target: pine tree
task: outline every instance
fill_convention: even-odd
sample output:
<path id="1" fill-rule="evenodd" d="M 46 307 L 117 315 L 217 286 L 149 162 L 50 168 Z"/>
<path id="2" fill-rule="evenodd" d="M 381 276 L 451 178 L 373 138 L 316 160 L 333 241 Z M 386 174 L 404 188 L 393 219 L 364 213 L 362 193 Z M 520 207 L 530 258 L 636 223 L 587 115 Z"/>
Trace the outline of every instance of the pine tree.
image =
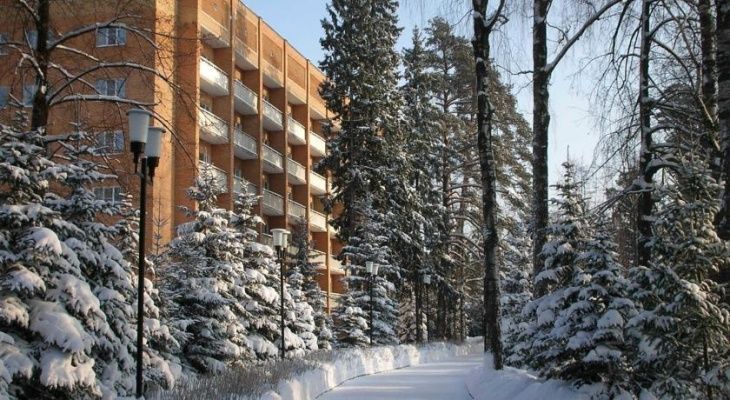
<path id="1" fill-rule="evenodd" d="M 663 201 L 653 224 L 654 237 L 652 247 L 654 254 L 649 267 L 640 267 L 632 269 L 633 295 L 640 303 L 642 310 L 629 323 L 630 333 L 637 342 L 639 354 L 635 362 L 639 384 L 659 397 L 674 398 L 706 398 L 727 397 L 730 393 L 729 366 L 730 344 L 730 311 L 721 298 L 721 288 L 710 278 L 730 260 L 728 245 L 718 238 L 713 228 L 714 217 L 719 208 L 719 186 L 709 173 L 705 159 L 692 143 L 680 142 L 675 150 L 676 166 L 673 170 L 674 183 L 664 190 Z"/>
<path id="2" fill-rule="evenodd" d="M 332 320 L 326 310 L 326 301 L 325 294 L 317 282 L 316 277 L 321 273 L 317 271 L 322 265 L 311 261 L 315 258 L 312 252 L 312 245 L 309 235 L 307 224 L 299 223 L 292 237 L 292 244 L 297 250 L 294 260 L 295 265 L 302 277 L 302 284 L 303 296 L 312 309 L 314 324 L 314 333 L 317 338 L 317 348 L 328 350 L 332 348 L 333 341 L 332 324 Z"/>
<path id="3" fill-rule="evenodd" d="M 529 268 L 530 261 L 529 244 L 527 240 L 529 236 L 522 230 L 523 235 L 515 236 L 509 234 L 504 236 L 502 256 L 504 265 L 501 269 L 500 286 L 501 284 L 502 337 L 506 364 L 518 367 L 524 365 L 524 361 L 521 357 L 518 340 L 520 333 L 526 329 L 527 322 L 523 316 L 522 311 L 532 297 L 531 267 Z"/>
<path id="4" fill-rule="evenodd" d="M 186 194 L 197 203 L 197 210 L 185 209 L 191 221 L 178 226 L 178 236 L 170 243 L 167 258 L 169 262 L 164 273 L 164 295 L 171 303 L 170 322 L 177 330 L 181 350 L 180 359 L 184 368 L 201 373 L 217 373 L 244 359 L 251 359 L 255 357 L 247 347 L 247 331 L 240 321 L 248 296 L 245 286 L 248 280 L 244 264 L 244 239 L 240 231 L 230 225 L 235 216 L 232 212 L 216 207 L 216 196 L 221 190 L 212 179 L 200 178 Z"/>

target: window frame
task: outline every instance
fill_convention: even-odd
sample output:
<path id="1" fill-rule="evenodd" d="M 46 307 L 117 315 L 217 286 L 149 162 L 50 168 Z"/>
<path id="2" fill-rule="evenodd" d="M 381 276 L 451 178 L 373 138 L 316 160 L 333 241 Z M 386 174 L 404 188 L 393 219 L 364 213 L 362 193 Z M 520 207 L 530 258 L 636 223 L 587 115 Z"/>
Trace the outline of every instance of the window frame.
<path id="1" fill-rule="evenodd" d="M 95 138 L 95 142 L 96 148 L 99 152 L 99 154 L 110 155 L 123 153 L 125 150 L 125 142 L 123 130 L 115 130 L 113 131 L 106 131 L 98 133 Z"/>
<path id="2" fill-rule="evenodd" d="M 109 27 L 101 27 L 97 28 L 96 33 L 96 48 L 126 46 L 127 42 L 127 30 L 125 27 L 117 26 L 111 26 Z M 113 43 L 109 41 L 110 37 L 110 32 L 114 32 L 114 36 L 115 40 Z"/>
<path id="3" fill-rule="evenodd" d="M 93 192 L 95 196 L 98 200 L 103 200 L 109 202 L 113 204 L 120 204 L 123 200 L 123 192 L 121 186 L 98 186 L 93 188 Z"/>
<path id="4" fill-rule="evenodd" d="M 102 78 L 96 80 L 95 85 L 95 89 L 99 95 L 124 99 L 126 98 L 126 79 L 120 78 Z M 109 94 L 110 90 L 110 83 L 113 83 L 114 89 L 113 94 Z M 103 82 L 103 90 L 100 90 L 102 86 Z"/>

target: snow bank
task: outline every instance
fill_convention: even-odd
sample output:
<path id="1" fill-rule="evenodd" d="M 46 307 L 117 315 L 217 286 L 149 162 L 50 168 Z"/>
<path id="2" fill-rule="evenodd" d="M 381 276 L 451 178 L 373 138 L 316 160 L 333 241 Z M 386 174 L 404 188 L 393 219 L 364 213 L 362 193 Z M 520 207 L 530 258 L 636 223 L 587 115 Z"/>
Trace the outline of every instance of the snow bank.
<path id="1" fill-rule="evenodd" d="M 342 354 L 333 361 L 323 363 L 315 369 L 306 372 L 293 379 L 279 383 L 276 391 L 269 391 L 262 396 L 260 400 L 311 400 L 351 379 L 359 377 L 406 367 L 480 352 L 482 348 L 482 338 L 470 338 L 465 344 L 459 345 L 444 343 L 433 343 L 420 348 L 410 345 L 405 345 L 369 348 L 357 348 L 341 350 Z"/>
<path id="2" fill-rule="evenodd" d="M 589 400 L 594 392 L 591 388 L 574 389 L 568 383 L 558 380 L 544 380 L 537 377 L 524 370 L 506 367 L 501 371 L 495 371 L 492 367 L 492 358 L 490 354 L 485 354 L 484 363 L 467 377 L 467 387 L 472 397 L 476 400 L 523 400 L 546 399 L 575 400 Z"/>

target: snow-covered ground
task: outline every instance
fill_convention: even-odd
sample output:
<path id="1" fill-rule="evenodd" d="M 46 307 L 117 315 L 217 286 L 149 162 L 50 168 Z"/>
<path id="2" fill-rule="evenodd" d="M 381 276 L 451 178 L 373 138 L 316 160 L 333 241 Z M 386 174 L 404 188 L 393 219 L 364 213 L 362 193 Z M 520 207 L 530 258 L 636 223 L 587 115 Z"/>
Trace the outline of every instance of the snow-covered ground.
<path id="1" fill-rule="evenodd" d="M 388 376 L 385 372 L 412 366 L 441 362 L 469 356 L 479 356 L 481 352 L 481 338 L 470 338 L 466 344 L 460 345 L 441 343 L 433 343 L 420 348 L 410 345 L 388 346 L 372 348 L 357 348 L 344 350 L 334 361 L 323 363 L 318 367 L 303 374 L 294 379 L 279 383 L 276 391 L 271 391 L 262 396 L 260 400 L 309 400 L 317 398 L 323 394 L 347 381 L 355 382 L 369 375 L 375 374 L 382 379 Z M 460 371 L 467 371 L 479 364 L 479 357 L 472 359 L 470 368 L 465 363 Z M 464 388 L 464 380 L 462 375 L 460 387 Z M 407 396 L 401 400 L 413 398 Z M 456 368 L 455 364 L 450 368 Z M 434 371 L 439 372 L 438 367 Z M 380 398 L 377 396 L 368 398 Z"/>
<path id="2" fill-rule="evenodd" d="M 492 359 L 490 354 L 485 354 L 479 366 L 472 369 L 466 378 L 466 385 L 473 399 L 478 400 L 547 400 L 551 399 L 570 400 L 587 400 L 591 398 L 591 394 L 588 390 L 578 391 L 572 388 L 565 382 L 557 380 L 543 380 L 526 371 L 509 367 L 505 367 L 502 371 L 495 371 L 492 367 Z"/>
<path id="3" fill-rule="evenodd" d="M 481 364 L 483 354 L 472 354 L 431 363 L 423 364 L 378 374 L 371 375 L 348 381 L 318 399 L 323 400 L 468 400 L 472 398 L 468 393 L 465 381 L 470 372 Z"/>

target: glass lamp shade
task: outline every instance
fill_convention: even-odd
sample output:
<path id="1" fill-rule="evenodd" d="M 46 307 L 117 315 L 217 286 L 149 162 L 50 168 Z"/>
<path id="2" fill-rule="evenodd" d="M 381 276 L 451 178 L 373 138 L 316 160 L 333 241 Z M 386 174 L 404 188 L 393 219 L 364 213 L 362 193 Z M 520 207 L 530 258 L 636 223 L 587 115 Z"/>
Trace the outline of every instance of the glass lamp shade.
<path id="1" fill-rule="evenodd" d="M 286 248 L 288 243 L 288 236 L 289 232 L 285 229 L 278 228 L 271 230 L 273 237 L 273 243 L 274 247 L 279 249 Z"/>
<path id="2" fill-rule="evenodd" d="M 127 113 L 128 119 L 130 142 L 146 143 L 147 141 L 151 113 L 145 110 L 139 109 L 130 109 Z"/>
<path id="3" fill-rule="evenodd" d="M 145 151 L 145 155 L 150 158 L 159 158 L 161 154 L 162 146 L 162 137 L 164 136 L 165 130 L 159 127 L 149 127 L 148 132 L 148 141 L 146 145 Z"/>
<path id="4" fill-rule="evenodd" d="M 431 283 L 431 276 L 428 274 L 427 274 L 423 276 L 423 283 L 427 285 Z"/>
<path id="5" fill-rule="evenodd" d="M 380 266 L 379 264 L 375 263 L 373 266 L 372 273 L 374 276 L 378 275 L 379 266 Z"/>
<path id="6" fill-rule="evenodd" d="M 374 264 L 372 261 L 366 261 L 365 265 L 366 267 L 366 272 L 369 274 L 373 274 Z"/>

